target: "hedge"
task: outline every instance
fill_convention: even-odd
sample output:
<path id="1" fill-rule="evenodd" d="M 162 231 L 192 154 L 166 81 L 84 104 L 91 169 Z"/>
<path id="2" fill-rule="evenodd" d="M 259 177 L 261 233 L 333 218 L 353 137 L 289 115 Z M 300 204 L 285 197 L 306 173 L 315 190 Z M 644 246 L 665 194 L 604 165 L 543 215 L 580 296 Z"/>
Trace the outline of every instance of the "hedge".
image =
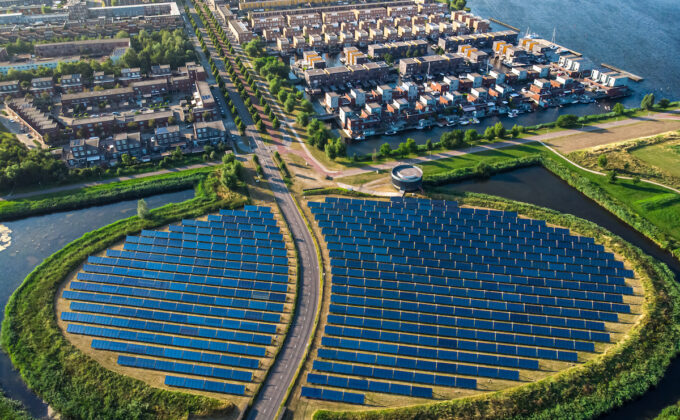
<path id="1" fill-rule="evenodd" d="M 193 187 L 203 180 L 212 172 L 213 168 L 205 168 L 205 170 L 190 171 L 141 179 L 120 182 L 92 187 L 87 187 L 80 190 L 69 191 L 51 195 L 26 199 L 0 202 L 0 221 L 5 221 L 61 211 L 69 211 L 97 205 L 109 204 L 121 201 L 146 197 L 157 194 L 185 190 Z"/>
<path id="2" fill-rule="evenodd" d="M 43 261 L 24 281 L 11 297 L 5 309 L 5 318 L 2 324 L 1 343 L 28 386 L 60 413 L 63 418 L 86 419 L 154 419 L 158 418 L 183 419 L 190 415 L 225 415 L 233 410 L 234 404 L 206 397 L 154 388 L 141 381 L 108 370 L 73 346 L 63 335 L 56 322 L 55 296 L 60 285 L 91 254 L 102 251 L 131 234 L 137 233 L 143 229 L 152 229 L 186 218 L 195 218 L 220 208 L 234 208 L 245 205 L 247 198 L 233 192 L 227 200 L 217 195 L 218 182 L 213 175 L 197 186 L 197 197 L 182 203 L 167 205 L 152 211 L 147 219 L 141 219 L 136 216 L 121 220 L 84 235 Z"/>
<path id="3" fill-rule="evenodd" d="M 458 168 L 450 171 L 432 174 L 427 174 L 423 176 L 423 186 L 435 186 L 457 181 L 474 178 L 484 177 L 525 167 L 540 165 L 542 159 L 540 155 L 536 154 L 528 156 L 514 159 L 503 160 L 473 167 Z"/>
<path id="4" fill-rule="evenodd" d="M 30 415 L 21 404 L 20 402 L 10 399 L 0 394 L 0 419 L 7 420 L 31 420 L 33 419 Z"/>
<path id="5" fill-rule="evenodd" d="M 318 420 L 337 419 L 397 419 L 402 420 L 419 419 L 586 419 L 595 417 L 620 406 L 625 402 L 640 396 L 660 380 L 673 357 L 678 353 L 680 340 L 680 291 L 671 271 L 663 264 L 646 255 L 642 251 L 595 224 L 571 215 L 564 215 L 552 210 L 487 195 L 468 193 L 454 195 L 435 192 L 430 194 L 432 198 L 455 199 L 462 204 L 512 211 L 571 229 L 576 232 L 590 236 L 622 256 L 634 267 L 642 282 L 646 297 L 643 306 L 643 315 L 638 323 L 632 326 L 625 339 L 609 349 L 602 356 L 539 381 L 497 392 L 442 402 L 390 409 L 348 412 L 317 411 L 313 417 Z"/>

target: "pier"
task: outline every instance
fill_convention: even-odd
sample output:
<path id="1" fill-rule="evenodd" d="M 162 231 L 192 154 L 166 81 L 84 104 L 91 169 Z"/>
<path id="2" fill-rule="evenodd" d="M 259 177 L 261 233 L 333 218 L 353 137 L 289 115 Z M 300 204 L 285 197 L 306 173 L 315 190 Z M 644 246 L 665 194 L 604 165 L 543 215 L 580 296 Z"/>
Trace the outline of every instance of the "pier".
<path id="1" fill-rule="evenodd" d="M 635 82 L 640 82 L 644 80 L 644 78 L 613 66 L 605 63 L 601 63 L 601 66 L 620 73 L 625 75 Z"/>
<path id="2" fill-rule="evenodd" d="M 506 27 L 515 31 L 519 32 L 521 31 L 517 28 L 513 26 L 503 22 L 497 19 L 493 18 L 489 18 L 489 20 L 493 22 Z"/>

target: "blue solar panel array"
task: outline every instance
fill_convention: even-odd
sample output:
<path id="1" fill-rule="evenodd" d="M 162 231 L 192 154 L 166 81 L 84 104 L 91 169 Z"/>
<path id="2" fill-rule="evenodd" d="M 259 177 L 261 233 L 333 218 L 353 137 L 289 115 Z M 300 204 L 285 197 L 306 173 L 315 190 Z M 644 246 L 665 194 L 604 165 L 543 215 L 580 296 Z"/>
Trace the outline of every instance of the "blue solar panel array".
<path id="1" fill-rule="evenodd" d="M 105 256 L 91 256 L 62 295 L 70 301 L 69 310 L 61 313 L 61 319 L 67 323 L 67 332 L 95 337 L 91 343 L 93 349 L 120 353 L 116 362 L 122 366 L 154 370 L 167 374 L 164 384 L 174 387 L 238 395 L 248 395 L 247 384 L 253 382 L 254 372 L 262 368 L 261 359 L 268 357 L 267 346 L 280 344 L 285 303 L 292 298 L 293 286 L 289 284 L 289 260 L 284 238 L 270 209 L 262 206 L 246 206 L 244 210 L 223 210 L 217 215 L 210 215 L 206 221 L 184 220 L 180 225 L 170 226 L 168 232 L 142 231 L 140 236 L 128 236 L 121 249 L 108 249 Z"/>
<path id="2" fill-rule="evenodd" d="M 330 312 L 312 370 L 306 377 L 308 385 L 302 388 L 303 397 L 358 404 L 363 404 L 364 395 L 344 390 L 395 394 L 432 399 L 433 387 L 477 388 L 477 377 L 519 382 L 522 370 L 539 370 L 542 360 L 579 362 L 578 352 L 594 352 L 596 342 L 611 342 L 605 322 L 619 322 L 619 314 L 631 313 L 623 297 L 634 293 L 626 281 L 635 274 L 591 238 L 572 235 L 569 230 L 549 226 L 543 221 L 520 218 L 517 213 L 460 207 L 454 202 L 400 198 L 384 201 L 337 198 L 327 198 L 322 202 L 308 202 L 329 249 L 332 278 Z"/>

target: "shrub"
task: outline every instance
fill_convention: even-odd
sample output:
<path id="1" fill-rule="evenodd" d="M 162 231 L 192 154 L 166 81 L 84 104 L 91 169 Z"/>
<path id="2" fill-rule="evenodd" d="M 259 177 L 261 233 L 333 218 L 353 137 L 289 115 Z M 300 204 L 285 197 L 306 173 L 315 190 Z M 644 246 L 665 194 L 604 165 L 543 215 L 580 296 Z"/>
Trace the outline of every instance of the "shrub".
<path id="1" fill-rule="evenodd" d="M 570 114 L 567 114 L 559 116 L 556 122 L 557 126 L 561 128 L 569 128 L 574 127 L 577 123 L 578 119 L 579 118 L 574 115 Z"/>

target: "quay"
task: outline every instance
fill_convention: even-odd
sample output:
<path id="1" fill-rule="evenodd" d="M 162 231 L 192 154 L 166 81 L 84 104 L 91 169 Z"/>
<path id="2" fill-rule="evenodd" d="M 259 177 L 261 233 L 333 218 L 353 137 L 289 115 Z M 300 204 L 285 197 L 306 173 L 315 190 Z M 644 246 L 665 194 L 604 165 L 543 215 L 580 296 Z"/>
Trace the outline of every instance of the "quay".
<path id="1" fill-rule="evenodd" d="M 613 66 L 605 63 L 601 63 L 601 66 L 628 76 L 629 78 L 635 82 L 640 82 L 644 80 L 644 78 Z"/>

